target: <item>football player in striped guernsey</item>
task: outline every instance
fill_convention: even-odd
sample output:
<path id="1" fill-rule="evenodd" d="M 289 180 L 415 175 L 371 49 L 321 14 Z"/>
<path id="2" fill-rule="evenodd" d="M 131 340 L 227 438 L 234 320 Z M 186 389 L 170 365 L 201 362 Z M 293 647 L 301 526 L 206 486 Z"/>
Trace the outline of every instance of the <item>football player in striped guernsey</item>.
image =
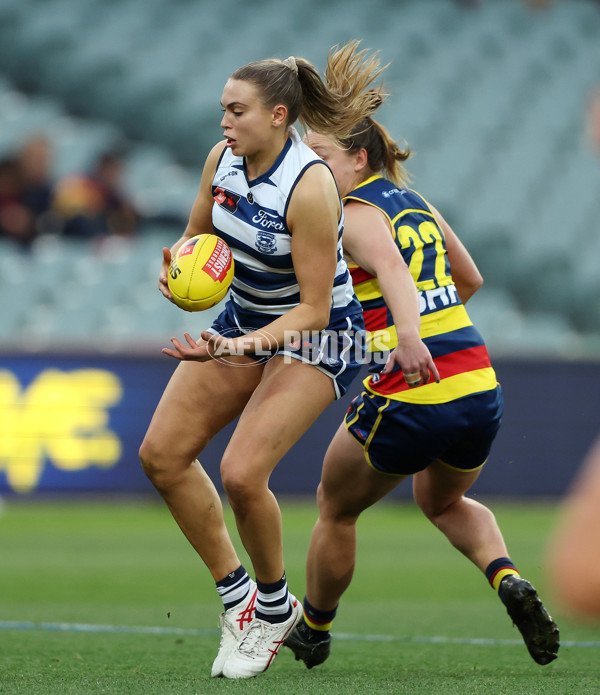
<path id="1" fill-rule="evenodd" d="M 344 248 L 364 315 L 374 366 L 333 439 L 326 455 L 318 495 L 320 515 L 313 531 L 307 559 L 307 586 L 303 618 L 285 642 L 309 668 L 323 662 L 329 654 L 331 637 L 329 631 L 342 594 L 350 584 L 355 562 L 356 522 L 361 512 L 393 490 L 404 479 L 412 475 L 414 499 L 431 522 L 485 574 L 520 631 L 533 660 L 544 665 L 556 658 L 559 645 L 557 628 L 531 584 L 518 575 L 492 511 L 466 494 L 481 472 L 499 427 L 503 410 L 502 394 L 483 339 L 470 319 L 464 304 L 483 282 L 475 263 L 440 213 L 416 192 L 408 188 L 404 163 L 411 151 L 401 148 L 382 125 L 369 116 L 341 143 L 326 135 L 310 133 L 305 141 L 331 166 L 344 201 L 345 217 Z M 432 354 L 439 376 L 439 383 L 404 364 L 397 348 L 417 331 Z"/>
<path id="2" fill-rule="evenodd" d="M 188 238 L 209 231 L 229 243 L 236 265 L 229 301 L 215 322 L 196 341 L 189 334 L 162 352 L 181 361 L 159 403 L 139 452 L 144 471 L 166 502 L 174 518 L 211 573 L 224 604 L 221 642 L 211 675 L 247 679 L 267 669 L 302 612 L 301 604 L 289 593 L 284 570 L 280 509 L 269 487 L 269 477 L 279 461 L 331 402 L 342 395 L 360 368 L 363 357 L 360 338 L 365 334 L 362 313 L 342 251 L 343 208 L 331 170 L 301 139 L 293 124 L 296 120 L 336 136 L 345 136 L 381 103 L 382 88 L 374 85 L 382 70 L 378 58 L 353 41 L 329 53 L 325 81 L 311 63 L 302 58 L 267 59 L 238 68 L 226 83 L 221 96 L 223 139 L 209 153 L 186 231 L 170 249 L 165 248 L 158 289 L 170 300 L 166 276 L 171 257 Z M 241 538 L 252 563 L 256 581 L 252 580 L 237 556 L 224 523 L 221 502 L 214 485 L 197 459 L 211 438 L 239 415 L 239 420 L 221 460 L 221 477 Z M 413 371 L 426 372 L 432 360 L 427 349 L 418 338 L 407 357 Z M 329 86 L 344 84 L 343 93 Z"/>

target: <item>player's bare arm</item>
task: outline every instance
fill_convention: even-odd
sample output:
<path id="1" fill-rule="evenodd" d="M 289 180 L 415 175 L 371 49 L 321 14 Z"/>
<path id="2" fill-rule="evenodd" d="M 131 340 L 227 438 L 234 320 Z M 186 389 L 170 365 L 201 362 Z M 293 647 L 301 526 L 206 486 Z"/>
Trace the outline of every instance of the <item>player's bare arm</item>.
<path id="1" fill-rule="evenodd" d="M 343 241 L 345 250 L 352 258 L 354 262 L 371 274 L 377 277 L 384 299 L 393 316 L 398 338 L 398 347 L 394 350 L 384 371 L 389 371 L 396 363 L 401 365 L 406 375 L 420 375 L 423 383 L 427 383 L 432 372 L 434 380 L 439 382 L 439 375 L 428 349 L 420 338 L 420 318 L 418 297 L 414 281 L 407 266 L 394 241 L 387 220 L 381 212 L 372 206 L 350 201 L 345 206 L 345 225 Z"/>
<path id="2" fill-rule="evenodd" d="M 452 277 L 456 286 L 458 294 L 464 305 L 468 300 L 483 285 L 483 278 L 478 269 L 474 261 L 463 244 L 447 222 L 436 208 L 430 206 L 437 222 L 444 234 L 446 242 L 446 248 L 450 264 Z"/>

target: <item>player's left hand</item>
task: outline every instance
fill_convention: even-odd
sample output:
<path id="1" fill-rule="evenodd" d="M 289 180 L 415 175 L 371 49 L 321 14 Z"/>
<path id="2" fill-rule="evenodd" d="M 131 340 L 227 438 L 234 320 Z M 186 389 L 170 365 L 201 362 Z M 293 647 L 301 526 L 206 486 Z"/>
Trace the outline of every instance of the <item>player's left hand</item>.
<path id="1" fill-rule="evenodd" d="M 235 349 L 233 341 L 218 335 L 216 335 L 206 332 L 202 332 L 200 341 L 195 341 L 188 332 L 184 334 L 187 346 L 176 338 L 170 338 L 174 348 L 163 348 L 161 353 L 182 361 L 198 361 L 203 362 L 223 356 L 233 354 Z"/>
<path id="2" fill-rule="evenodd" d="M 412 388 L 429 383 L 432 377 L 435 382 L 439 383 L 440 379 L 439 372 L 426 345 L 419 339 L 405 343 L 399 342 L 397 347 L 391 352 L 384 368 L 381 374 L 386 374 L 392 371 L 396 365 L 402 368 L 407 385 Z"/>

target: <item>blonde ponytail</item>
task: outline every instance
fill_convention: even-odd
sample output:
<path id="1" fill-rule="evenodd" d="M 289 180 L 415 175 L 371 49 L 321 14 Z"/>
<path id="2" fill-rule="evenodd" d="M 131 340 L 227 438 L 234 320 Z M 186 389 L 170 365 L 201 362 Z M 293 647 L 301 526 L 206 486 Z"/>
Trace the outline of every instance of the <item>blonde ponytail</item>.
<path id="1" fill-rule="evenodd" d="M 382 173 L 399 188 L 406 187 L 410 181 L 410 175 L 403 164 L 412 154 L 408 145 L 403 149 L 391 136 L 388 130 L 372 117 L 368 117 L 359 123 L 348 137 L 340 139 L 340 145 L 349 152 L 356 152 L 364 148 L 368 158 L 367 163 L 370 170 L 375 173 Z"/>
<path id="2" fill-rule="evenodd" d="M 367 49 L 358 50 L 360 41 L 352 40 L 341 47 L 336 46 L 331 49 L 328 56 L 324 83 L 316 71 L 306 71 L 306 80 L 302 83 L 304 100 L 300 119 L 304 127 L 340 139 L 350 134 L 357 124 L 376 110 L 388 96 L 384 91 L 382 86 L 371 87 L 387 66 L 381 67 L 377 52 L 370 54 Z M 300 70 L 299 77 L 303 76 Z"/>

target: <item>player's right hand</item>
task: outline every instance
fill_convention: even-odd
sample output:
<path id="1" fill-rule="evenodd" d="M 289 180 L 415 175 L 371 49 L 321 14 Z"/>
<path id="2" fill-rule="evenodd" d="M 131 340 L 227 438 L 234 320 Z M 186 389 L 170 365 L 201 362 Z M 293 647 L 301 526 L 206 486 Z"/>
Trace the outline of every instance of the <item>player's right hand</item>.
<path id="1" fill-rule="evenodd" d="M 160 271 L 158 289 L 166 298 L 172 301 L 172 296 L 169 290 L 168 283 L 168 271 L 171 260 L 171 252 L 169 248 L 163 246 L 163 259 L 162 266 Z"/>

